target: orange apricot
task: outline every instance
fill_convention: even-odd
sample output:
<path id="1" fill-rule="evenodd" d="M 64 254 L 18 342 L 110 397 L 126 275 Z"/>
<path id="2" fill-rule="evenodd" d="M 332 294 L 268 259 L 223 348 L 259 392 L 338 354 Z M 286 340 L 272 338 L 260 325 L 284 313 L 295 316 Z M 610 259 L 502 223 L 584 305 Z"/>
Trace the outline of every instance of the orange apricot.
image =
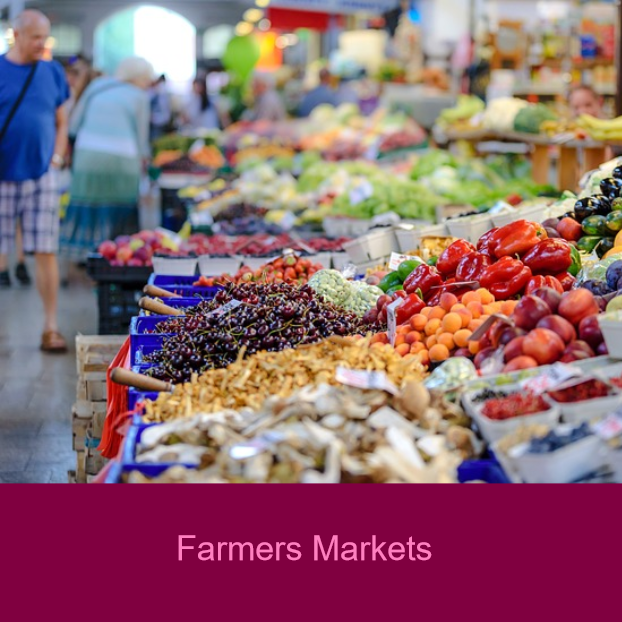
<path id="1" fill-rule="evenodd" d="M 437 336 L 433 335 L 427 338 L 425 342 L 425 345 L 428 350 L 435 345 L 436 345 L 437 341 Z"/>
<path id="2" fill-rule="evenodd" d="M 446 311 L 441 307 L 434 307 L 430 313 L 429 316 L 430 319 L 441 319 L 446 315 Z"/>
<path id="3" fill-rule="evenodd" d="M 468 291 L 463 295 L 461 300 L 462 304 L 466 305 L 468 309 L 469 304 L 473 302 L 481 304 L 481 297 L 478 291 Z"/>
<path id="4" fill-rule="evenodd" d="M 471 320 L 473 319 L 473 315 L 472 314 L 469 310 L 465 308 L 466 309 L 461 309 L 456 313 L 460 316 L 462 323 L 462 328 L 466 328 Z"/>
<path id="5" fill-rule="evenodd" d="M 429 336 L 434 335 L 436 331 L 441 325 L 441 320 L 437 318 L 433 318 L 435 319 L 430 319 L 426 325 L 425 330 L 425 334 Z"/>
<path id="6" fill-rule="evenodd" d="M 483 306 L 481 302 L 473 301 L 466 304 L 467 308 L 471 313 L 474 319 L 479 318 L 483 313 Z"/>
<path id="7" fill-rule="evenodd" d="M 411 331 L 405 335 L 405 342 L 409 344 L 412 344 L 417 343 L 422 341 L 422 338 L 420 332 L 416 331 L 412 330 L 414 331 Z"/>
<path id="8" fill-rule="evenodd" d="M 411 328 L 409 324 L 399 326 L 396 330 L 396 334 L 400 335 L 403 334 L 405 335 L 411 331 Z"/>
<path id="9" fill-rule="evenodd" d="M 442 322 L 442 326 L 445 332 L 454 333 L 459 330 L 462 326 L 462 318 L 460 314 L 456 312 L 452 311 L 443 318 Z"/>
<path id="10" fill-rule="evenodd" d="M 473 355 L 477 354 L 480 350 L 480 342 L 478 341 L 469 341 L 468 344 L 468 348 L 469 352 Z"/>
<path id="11" fill-rule="evenodd" d="M 479 328 L 482 324 L 484 320 L 481 318 L 479 319 L 475 319 L 471 320 L 466 328 L 470 331 L 473 332 Z"/>
<path id="12" fill-rule="evenodd" d="M 429 351 L 429 357 L 432 362 L 438 362 L 447 360 L 450 356 L 449 349 L 445 346 L 441 344 L 435 344 Z"/>
<path id="13" fill-rule="evenodd" d="M 400 356 L 404 356 L 410 353 L 410 349 L 411 347 L 409 344 L 403 343 L 398 346 L 397 346 L 395 350 Z"/>
<path id="14" fill-rule="evenodd" d="M 416 342 L 418 343 L 413 343 L 411 346 L 410 351 L 412 354 L 416 354 L 424 350 L 425 350 L 425 345 L 421 342 Z"/>
<path id="15" fill-rule="evenodd" d="M 388 336 L 386 332 L 380 332 L 382 333 L 377 333 L 372 336 L 371 342 L 372 344 L 379 343 L 383 344 L 388 343 Z"/>
<path id="16" fill-rule="evenodd" d="M 416 314 L 410 318 L 410 324 L 411 328 L 417 331 L 421 331 L 425 329 L 428 319 L 426 316 L 420 313 L 421 314 Z"/>
<path id="17" fill-rule="evenodd" d="M 433 308 L 434 307 L 425 307 L 421 310 L 421 314 L 425 316 L 427 318 L 429 318 L 431 312 Z"/>
<path id="18" fill-rule="evenodd" d="M 503 301 L 500 306 L 500 312 L 508 316 L 512 314 L 517 304 L 517 301 L 513 300 L 506 300 L 508 301 Z"/>
<path id="19" fill-rule="evenodd" d="M 475 291 L 477 291 L 477 292 L 480 296 L 481 301 L 484 305 L 492 303 L 495 299 L 493 294 L 486 289 L 485 288 L 481 288 Z"/>
<path id="20" fill-rule="evenodd" d="M 439 302 L 441 308 L 448 312 L 450 311 L 453 305 L 458 303 L 458 298 L 453 294 L 448 292 L 444 292 L 440 297 Z"/>
<path id="21" fill-rule="evenodd" d="M 442 332 L 437 338 L 437 343 L 446 347 L 450 351 L 454 349 L 456 344 L 455 345 L 454 335 L 447 332 Z"/>
<path id="22" fill-rule="evenodd" d="M 401 345 L 406 343 L 406 336 L 403 334 L 398 334 L 395 339 L 394 346 L 396 348 Z"/>
<path id="23" fill-rule="evenodd" d="M 468 329 L 464 328 L 454 333 L 453 337 L 455 344 L 460 348 L 464 348 L 468 346 L 468 341 L 471 335 L 472 335 L 472 331 Z"/>

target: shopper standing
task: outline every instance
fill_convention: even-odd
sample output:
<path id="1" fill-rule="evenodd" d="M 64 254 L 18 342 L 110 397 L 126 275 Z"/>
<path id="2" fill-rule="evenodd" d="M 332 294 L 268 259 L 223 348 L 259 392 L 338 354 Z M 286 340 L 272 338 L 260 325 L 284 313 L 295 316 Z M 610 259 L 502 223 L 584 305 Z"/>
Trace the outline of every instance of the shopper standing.
<path id="1" fill-rule="evenodd" d="M 247 111 L 244 116 L 244 120 L 255 121 L 265 120 L 274 122 L 283 121 L 286 117 L 286 111 L 283 103 L 279 95 L 276 90 L 274 75 L 266 73 L 256 73 L 253 79 L 252 86 L 252 92 L 254 100 L 254 104 L 253 108 Z"/>
<path id="2" fill-rule="evenodd" d="M 332 77 L 328 69 L 322 68 L 319 73 L 319 82 L 318 86 L 306 93 L 301 102 L 299 108 L 299 116 L 304 117 L 308 117 L 316 107 L 327 104 L 333 106 L 337 106 L 337 98 L 336 93 L 331 84 Z"/>
<path id="3" fill-rule="evenodd" d="M 199 129 L 219 129 L 220 125 L 218 112 L 208 93 L 206 79 L 204 76 L 198 76 L 193 81 L 191 92 L 183 113 L 183 120 L 188 129 L 196 130 Z"/>
<path id="4" fill-rule="evenodd" d="M 69 97 L 69 90 L 62 67 L 58 63 L 42 61 L 50 28 L 49 19 L 39 11 L 26 10 L 17 17 L 13 26 L 15 44 L 6 55 L 0 56 L 0 273 L 7 273 L 8 255 L 15 241 L 17 223 L 21 223 L 23 251 L 35 254 L 37 286 L 44 306 L 44 323 L 41 347 L 46 352 L 66 352 L 66 342 L 57 329 L 57 300 L 59 281 L 57 256 L 59 224 L 59 200 L 55 170 L 63 166 L 63 156 L 67 147 L 67 116 L 63 105 Z"/>
<path id="5" fill-rule="evenodd" d="M 104 77 L 93 80 L 73 112 L 69 130 L 70 137 L 75 137 L 72 178 L 70 190 L 70 201 L 61 230 L 61 249 L 63 254 L 80 262 L 103 241 L 124 234 L 133 234 L 139 229 L 138 212 L 140 178 L 149 152 L 150 104 L 147 92 L 155 78 L 152 65 L 142 58 L 132 57 L 121 62 L 114 77 Z"/>

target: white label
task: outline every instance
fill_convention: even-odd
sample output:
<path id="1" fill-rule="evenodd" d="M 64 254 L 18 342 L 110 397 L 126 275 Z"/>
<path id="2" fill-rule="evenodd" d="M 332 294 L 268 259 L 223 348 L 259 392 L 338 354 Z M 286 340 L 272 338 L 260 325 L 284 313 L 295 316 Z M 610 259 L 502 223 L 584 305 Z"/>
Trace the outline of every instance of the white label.
<path id="1" fill-rule="evenodd" d="M 349 195 L 350 203 L 353 205 L 357 205 L 367 199 L 373 196 L 373 187 L 369 181 L 364 180 L 351 189 Z"/>
<path id="2" fill-rule="evenodd" d="M 396 396 L 399 392 L 397 387 L 389 380 L 384 372 L 377 371 L 352 370 L 341 366 L 337 368 L 335 377 L 338 382 L 345 385 L 363 389 L 370 389 L 383 390 Z"/>
<path id="3" fill-rule="evenodd" d="M 405 261 L 412 260 L 417 260 L 421 262 L 421 263 L 425 263 L 420 257 L 416 256 L 402 254 L 393 252 L 390 259 L 389 265 L 389 269 L 392 271 L 396 270 L 399 266 L 399 265 Z"/>
<path id="4" fill-rule="evenodd" d="M 520 383 L 522 387 L 538 395 L 566 384 L 569 380 L 583 377 L 583 372 L 578 368 L 562 363 L 555 363 L 548 369 L 534 378 L 528 379 Z"/>
<path id="5" fill-rule="evenodd" d="M 206 317 L 218 317 L 236 308 L 243 304 L 238 300 L 234 299 L 221 307 L 207 314 Z"/>
<path id="6" fill-rule="evenodd" d="M 395 345 L 396 331 L 397 327 L 396 312 L 399 307 L 404 303 L 404 298 L 399 298 L 387 306 L 387 315 L 388 335 L 389 341 L 393 347 L 394 343 Z"/>
<path id="7" fill-rule="evenodd" d="M 610 415 L 603 420 L 592 425 L 591 428 L 597 436 L 606 441 L 608 441 L 622 434 L 622 409 Z"/>

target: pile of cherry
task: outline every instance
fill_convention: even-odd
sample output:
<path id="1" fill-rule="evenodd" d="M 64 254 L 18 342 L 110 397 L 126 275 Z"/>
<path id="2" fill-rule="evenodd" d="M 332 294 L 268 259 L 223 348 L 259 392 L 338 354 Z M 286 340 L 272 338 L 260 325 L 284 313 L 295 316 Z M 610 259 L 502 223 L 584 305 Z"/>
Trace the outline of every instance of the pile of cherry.
<path id="1" fill-rule="evenodd" d="M 370 329 L 360 318 L 326 301 L 307 286 L 298 287 L 286 284 L 249 284 L 232 285 L 219 292 L 213 300 L 203 302 L 187 311 L 187 315 L 168 319 L 158 324 L 154 332 L 172 335 L 165 338 L 161 349 L 145 356 L 144 361 L 157 364 L 146 373 L 157 378 L 178 383 L 189 381 L 193 373 L 202 373 L 210 369 L 225 367 L 234 362 L 243 348 L 245 356 L 261 351 L 280 351 L 287 348 L 318 342 L 330 336 L 363 335 Z"/>

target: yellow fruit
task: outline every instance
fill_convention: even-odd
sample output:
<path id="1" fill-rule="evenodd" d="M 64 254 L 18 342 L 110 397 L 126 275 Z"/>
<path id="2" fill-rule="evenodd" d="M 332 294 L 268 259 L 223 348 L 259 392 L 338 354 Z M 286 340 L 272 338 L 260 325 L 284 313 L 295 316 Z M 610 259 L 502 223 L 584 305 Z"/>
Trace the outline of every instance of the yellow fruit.
<path id="1" fill-rule="evenodd" d="M 607 252 L 603 257 L 603 259 L 608 258 L 614 255 L 622 254 L 622 237 L 619 241 L 620 245 L 617 245 L 618 243 L 618 237 L 620 237 L 619 233 L 617 237 L 616 236 L 616 246 Z"/>

